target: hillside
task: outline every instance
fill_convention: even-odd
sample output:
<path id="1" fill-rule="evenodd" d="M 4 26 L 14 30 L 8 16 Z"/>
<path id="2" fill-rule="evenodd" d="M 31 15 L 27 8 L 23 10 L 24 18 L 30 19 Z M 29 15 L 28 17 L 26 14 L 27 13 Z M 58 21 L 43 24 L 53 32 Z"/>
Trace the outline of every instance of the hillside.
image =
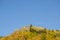
<path id="1" fill-rule="evenodd" d="M 0 40 L 60 40 L 60 30 L 50 30 L 45 28 L 33 26 L 31 24 L 30 26 L 24 27 L 20 29 L 15 31 L 9 35 L 8 36 L 0 37 Z"/>

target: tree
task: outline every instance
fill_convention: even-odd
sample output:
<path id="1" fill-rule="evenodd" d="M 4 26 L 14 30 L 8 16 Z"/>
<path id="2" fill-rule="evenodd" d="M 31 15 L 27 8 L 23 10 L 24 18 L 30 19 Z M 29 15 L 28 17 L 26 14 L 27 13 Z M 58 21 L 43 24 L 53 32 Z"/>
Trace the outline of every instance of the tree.
<path id="1" fill-rule="evenodd" d="M 30 26 L 30 31 L 32 31 L 32 23 Z"/>

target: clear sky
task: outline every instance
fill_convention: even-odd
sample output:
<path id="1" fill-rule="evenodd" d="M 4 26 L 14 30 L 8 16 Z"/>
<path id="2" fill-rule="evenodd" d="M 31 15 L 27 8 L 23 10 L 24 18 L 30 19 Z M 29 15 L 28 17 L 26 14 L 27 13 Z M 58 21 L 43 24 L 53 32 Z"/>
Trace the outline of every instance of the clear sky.
<path id="1" fill-rule="evenodd" d="M 25 26 L 31 24 L 38 26 L 40 26 L 50 29 L 59 29 L 60 31 L 60 0 L 0 0 L 0 36 L 5 36 L 11 33 L 16 29 L 18 29 L 22 27 L 23 26 Z"/>

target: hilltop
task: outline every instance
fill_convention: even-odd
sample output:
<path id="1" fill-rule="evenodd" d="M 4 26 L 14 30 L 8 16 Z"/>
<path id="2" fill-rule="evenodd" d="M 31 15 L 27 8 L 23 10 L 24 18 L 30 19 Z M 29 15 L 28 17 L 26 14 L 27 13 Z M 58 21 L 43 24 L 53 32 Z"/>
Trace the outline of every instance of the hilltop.
<path id="1" fill-rule="evenodd" d="M 0 40 L 60 40 L 60 30 L 51 30 L 41 27 L 34 26 L 30 25 L 31 26 L 24 27 L 20 29 L 15 31 L 9 35 L 8 36 L 0 37 Z"/>

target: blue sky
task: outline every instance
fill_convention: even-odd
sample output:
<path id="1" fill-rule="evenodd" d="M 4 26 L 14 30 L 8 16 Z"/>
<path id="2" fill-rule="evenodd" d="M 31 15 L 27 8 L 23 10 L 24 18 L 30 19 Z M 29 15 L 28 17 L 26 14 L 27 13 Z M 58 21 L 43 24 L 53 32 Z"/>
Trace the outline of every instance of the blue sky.
<path id="1" fill-rule="evenodd" d="M 23 26 L 25 26 L 31 24 L 38 26 L 40 26 L 50 29 L 59 29 L 60 31 L 60 0 L 0 0 L 0 36 L 4 36 L 8 35 L 13 32 L 13 31 L 22 27 Z"/>

